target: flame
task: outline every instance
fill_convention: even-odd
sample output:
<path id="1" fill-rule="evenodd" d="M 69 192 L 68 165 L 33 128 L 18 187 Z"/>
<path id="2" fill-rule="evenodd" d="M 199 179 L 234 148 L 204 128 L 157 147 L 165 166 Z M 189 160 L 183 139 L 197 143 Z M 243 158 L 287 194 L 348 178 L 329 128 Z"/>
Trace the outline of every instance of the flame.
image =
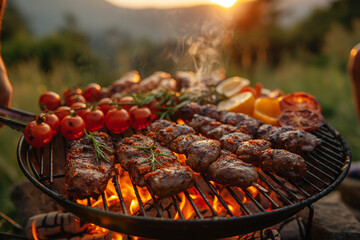
<path id="1" fill-rule="evenodd" d="M 226 8 L 229 8 L 233 6 L 237 1 L 238 0 L 213 0 L 210 2 L 212 2 Z"/>
<path id="2" fill-rule="evenodd" d="M 200 212 L 208 210 L 209 213 L 207 217 L 211 217 L 212 214 L 207 203 L 195 187 L 193 187 L 187 190 L 188 197 L 184 192 L 178 194 L 177 199 L 181 213 L 185 219 L 193 219 L 197 217 L 196 213 L 191 202 L 188 200 L 189 196 Z M 140 204 L 136 195 L 133 184 L 128 173 L 122 169 L 118 163 L 115 167 L 116 167 L 118 174 L 118 179 L 122 195 L 126 208 L 126 212 L 133 215 L 138 214 L 140 209 Z M 210 181 L 210 182 L 225 202 L 229 210 L 236 216 L 240 216 L 244 214 L 238 202 L 231 195 L 227 188 Z M 114 206 L 121 210 L 121 203 L 114 184 L 113 181 L 109 181 L 104 195 L 109 209 L 110 211 Z M 229 216 L 228 211 L 215 195 L 209 190 L 208 192 L 204 191 L 206 197 L 208 202 L 214 210 L 219 216 Z M 139 196 L 143 204 L 152 202 L 152 196 L 146 187 L 136 187 Z M 88 204 L 88 200 L 77 200 L 78 204 L 88 205 L 90 203 L 91 207 L 103 208 L 103 198 L 101 197 L 98 199 L 90 199 Z M 244 205 L 249 200 L 244 192 L 241 188 L 231 187 L 232 190 L 237 196 Z M 255 198 L 260 194 L 258 189 L 253 186 L 247 188 L 247 191 Z M 92 232 L 106 233 L 107 229 L 94 225 L 94 228 Z M 176 154 L 180 163 L 185 165 L 186 156 L 182 154 Z M 123 239 L 124 235 L 115 233 L 113 236 L 113 240 Z M 178 212 L 174 213 L 173 220 L 178 220 L 182 218 Z M 34 239 L 36 239 L 36 232 L 35 223 L 33 223 L 33 231 Z M 200 175 L 195 174 L 197 178 Z M 139 238 L 133 237 L 134 240 Z M 204 190 L 203 187 L 200 188 Z"/>
<path id="3" fill-rule="evenodd" d="M 36 225 L 35 219 L 32 224 L 32 235 L 34 240 L 39 240 L 37 236 Z"/>

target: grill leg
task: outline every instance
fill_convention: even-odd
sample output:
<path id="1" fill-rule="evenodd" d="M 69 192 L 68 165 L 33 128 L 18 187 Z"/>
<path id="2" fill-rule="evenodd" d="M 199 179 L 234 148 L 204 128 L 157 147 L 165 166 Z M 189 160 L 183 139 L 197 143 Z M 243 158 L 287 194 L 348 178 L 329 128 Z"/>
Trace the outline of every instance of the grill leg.
<path id="1" fill-rule="evenodd" d="M 305 232 L 306 234 L 305 238 L 306 240 L 310 240 L 311 233 L 310 233 L 312 225 L 313 217 L 314 213 L 314 209 L 312 205 L 306 207 L 310 210 L 309 211 L 308 219 L 306 227 L 306 232 Z"/>

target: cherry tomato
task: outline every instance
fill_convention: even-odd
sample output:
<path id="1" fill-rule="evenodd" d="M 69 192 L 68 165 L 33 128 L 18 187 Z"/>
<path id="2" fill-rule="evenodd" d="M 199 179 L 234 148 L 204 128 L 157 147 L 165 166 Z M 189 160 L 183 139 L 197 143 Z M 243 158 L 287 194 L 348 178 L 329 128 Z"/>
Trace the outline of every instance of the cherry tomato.
<path id="1" fill-rule="evenodd" d="M 82 90 L 80 88 L 76 87 L 72 88 L 71 88 L 64 90 L 62 96 L 63 94 L 63 99 L 66 101 L 67 98 L 74 95 L 82 95 Z"/>
<path id="2" fill-rule="evenodd" d="M 71 109 L 77 109 L 79 110 L 73 110 L 77 113 L 76 114 L 82 117 L 85 112 L 87 109 L 86 110 L 87 105 L 84 103 L 80 102 L 76 102 L 71 105 Z M 84 108 L 82 109 L 78 109 L 79 108 Z"/>
<path id="3" fill-rule="evenodd" d="M 86 129 L 87 131 L 92 132 L 98 131 L 102 129 L 104 126 L 104 115 L 102 111 L 98 109 L 94 109 L 96 110 L 86 110 L 82 117 L 85 123 Z"/>
<path id="4" fill-rule="evenodd" d="M 123 132 L 129 127 L 130 117 L 128 112 L 124 109 L 117 109 L 115 108 L 108 111 L 105 118 L 105 125 L 110 132 L 117 134 Z"/>
<path id="5" fill-rule="evenodd" d="M 131 121 L 130 122 L 130 127 L 131 127 L 138 130 L 141 129 L 142 129 L 149 125 L 151 121 L 151 112 L 149 108 L 145 107 L 140 108 L 136 106 L 134 106 L 130 108 L 129 112 Z"/>
<path id="6" fill-rule="evenodd" d="M 280 108 L 284 110 L 290 108 L 303 108 L 317 111 L 321 112 L 321 107 L 318 101 L 315 97 L 310 94 L 303 92 L 294 92 L 296 93 L 286 94 L 280 102 Z"/>
<path id="7" fill-rule="evenodd" d="M 155 113 L 161 113 L 161 109 L 157 106 L 159 103 L 159 101 L 155 99 L 156 100 L 154 100 L 149 104 L 146 106 L 150 109 L 151 113 L 151 120 L 155 120 L 155 119 L 159 118 L 159 115 Z"/>
<path id="8" fill-rule="evenodd" d="M 99 100 L 99 97 L 100 99 L 102 93 L 100 84 L 95 83 L 90 83 L 85 89 L 83 95 L 87 102 L 91 102 Z"/>
<path id="9" fill-rule="evenodd" d="M 52 113 L 48 113 L 44 115 L 44 122 L 48 124 L 51 128 L 53 137 L 57 133 L 60 127 L 60 123 L 59 119 L 56 114 Z"/>
<path id="10" fill-rule="evenodd" d="M 86 102 L 85 98 L 81 95 L 71 95 L 73 96 L 69 96 L 66 100 L 66 102 L 65 102 L 67 106 L 71 106 L 73 104 L 77 102 L 86 103 Z"/>
<path id="11" fill-rule="evenodd" d="M 114 102 L 109 98 L 104 98 L 99 101 L 99 105 L 98 106 L 100 110 L 104 113 L 105 116 L 109 110 L 114 108 L 114 106 L 110 104 Z"/>
<path id="12" fill-rule="evenodd" d="M 278 119 L 279 125 L 283 127 L 288 127 L 293 129 L 309 131 L 313 131 L 320 128 L 324 123 L 324 119 L 322 115 L 319 111 L 308 109 L 304 109 L 291 108 L 283 110 Z"/>
<path id="13" fill-rule="evenodd" d="M 36 121 L 32 121 L 26 125 L 24 132 L 24 137 L 25 139 L 31 146 L 36 147 L 42 147 L 49 143 L 51 140 L 53 135 L 52 134 L 52 130 L 50 126 L 46 123 L 42 122 L 42 123 Z"/>
<path id="14" fill-rule="evenodd" d="M 60 106 L 60 107 L 56 109 L 54 113 L 56 114 L 59 119 L 60 123 L 61 121 L 64 117 L 69 115 L 69 111 L 72 109 L 68 106 Z"/>
<path id="15" fill-rule="evenodd" d="M 61 101 L 60 97 L 57 93 L 50 91 L 48 91 L 41 95 L 38 102 L 41 109 L 41 110 L 46 111 L 52 111 L 56 109 L 61 105 Z"/>
<path id="16" fill-rule="evenodd" d="M 79 116 L 74 116 L 68 115 L 61 120 L 60 127 L 61 132 L 64 137 L 70 140 L 73 140 L 82 137 L 84 133 L 85 125 L 84 120 Z"/>
<path id="17" fill-rule="evenodd" d="M 123 97 L 116 101 L 116 102 L 123 103 L 133 103 L 134 101 L 133 97 L 129 96 L 125 96 Z M 122 108 L 128 111 L 129 111 L 129 109 L 134 105 L 130 105 L 125 104 L 121 105 Z"/>

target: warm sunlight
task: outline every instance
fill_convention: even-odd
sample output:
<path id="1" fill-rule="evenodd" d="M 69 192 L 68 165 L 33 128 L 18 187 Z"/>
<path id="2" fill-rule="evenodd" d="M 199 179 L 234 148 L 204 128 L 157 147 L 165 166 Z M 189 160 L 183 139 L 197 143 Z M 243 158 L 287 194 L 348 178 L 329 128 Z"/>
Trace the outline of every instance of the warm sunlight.
<path id="1" fill-rule="evenodd" d="M 228 8 L 233 6 L 237 1 L 238 0 L 212 0 L 212 2 L 221 6 L 224 7 Z"/>

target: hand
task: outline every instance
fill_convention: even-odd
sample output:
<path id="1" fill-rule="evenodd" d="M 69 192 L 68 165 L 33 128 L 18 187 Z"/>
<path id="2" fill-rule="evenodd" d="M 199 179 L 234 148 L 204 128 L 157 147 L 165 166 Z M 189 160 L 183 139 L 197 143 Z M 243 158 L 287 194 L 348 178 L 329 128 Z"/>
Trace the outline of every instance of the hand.
<path id="1" fill-rule="evenodd" d="M 13 90 L 12 86 L 8 78 L 7 71 L 4 63 L 0 55 L 0 105 L 8 107 L 10 106 Z M 1 128 L 1 124 L 0 126 Z"/>

